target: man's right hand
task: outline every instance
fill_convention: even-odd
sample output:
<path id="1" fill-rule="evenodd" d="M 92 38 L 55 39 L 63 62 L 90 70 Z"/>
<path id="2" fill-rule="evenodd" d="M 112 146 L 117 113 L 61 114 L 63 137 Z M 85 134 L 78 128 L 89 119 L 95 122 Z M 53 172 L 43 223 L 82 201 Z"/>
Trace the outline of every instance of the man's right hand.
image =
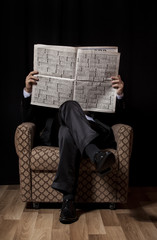
<path id="1" fill-rule="evenodd" d="M 32 91 L 32 86 L 37 84 L 38 79 L 39 80 L 37 76 L 33 76 L 36 74 L 38 74 L 38 71 L 31 71 L 26 78 L 25 83 L 25 91 L 29 93 L 33 92 Z"/>

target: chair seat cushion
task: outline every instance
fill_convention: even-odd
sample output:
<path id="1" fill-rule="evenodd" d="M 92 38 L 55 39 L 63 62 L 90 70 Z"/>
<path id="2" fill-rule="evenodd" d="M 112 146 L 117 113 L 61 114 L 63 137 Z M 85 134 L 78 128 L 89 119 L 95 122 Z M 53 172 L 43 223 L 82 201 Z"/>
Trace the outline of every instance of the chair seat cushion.
<path id="1" fill-rule="evenodd" d="M 55 147 L 43 146 L 40 146 L 33 148 L 31 154 L 31 169 L 34 171 L 49 171 L 56 172 L 58 168 L 59 160 L 59 148 Z M 95 171 L 95 166 L 91 162 L 89 159 L 84 159 L 81 162 L 80 170 L 83 171 Z M 116 157 L 116 161 L 117 159 L 117 151 L 113 149 L 107 149 L 113 152 Z M 115 164 L 117 167 L 117 160 Z"/>

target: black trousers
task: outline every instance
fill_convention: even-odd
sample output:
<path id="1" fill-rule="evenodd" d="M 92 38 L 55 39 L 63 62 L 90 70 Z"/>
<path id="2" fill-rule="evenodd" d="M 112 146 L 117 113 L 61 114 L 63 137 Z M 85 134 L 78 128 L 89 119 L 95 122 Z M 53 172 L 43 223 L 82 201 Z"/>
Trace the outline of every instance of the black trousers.
<path id="1" fill-rule="evenodd" d="M 114 137 L 111 128 L 106 128 L 99 123 L 86 120 L 85 114 L 80 106 L 77 102 L 73 101 L 66 101 L 59 109 L 59 115 L 60 123 L 59 134 L 58 139 L 59 137 L 60 160 L 57 172 L 55 178 L 51 187 L 63 193 L 65 192 L 74 194 L 76 193 L 79 168 L 81 157 L 84 153 L 85 147 L 91 142 L 95 144 L 100 148 L 110 147 L 114 147 L 115 145 Z"/>

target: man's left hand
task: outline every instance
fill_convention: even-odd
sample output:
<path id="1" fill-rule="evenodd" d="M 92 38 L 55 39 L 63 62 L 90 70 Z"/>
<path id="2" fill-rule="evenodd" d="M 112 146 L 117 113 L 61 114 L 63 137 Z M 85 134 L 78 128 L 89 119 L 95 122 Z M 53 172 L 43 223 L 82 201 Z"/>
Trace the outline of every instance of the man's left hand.
<path id="1" fill-rule="evenodd" d="M 118 76 L 111 76 L 112 82 L 112 87 L 116 89 L 117 89 L 117 95 L 123 95 L 124 83 L 121 78 L 120 75 L 116 75 Z"/>

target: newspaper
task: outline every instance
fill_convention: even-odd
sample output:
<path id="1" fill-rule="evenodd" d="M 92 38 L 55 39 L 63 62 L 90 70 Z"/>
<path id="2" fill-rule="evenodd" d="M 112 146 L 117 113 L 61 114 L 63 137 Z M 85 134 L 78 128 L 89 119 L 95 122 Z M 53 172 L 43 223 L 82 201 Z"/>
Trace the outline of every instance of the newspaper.
<path id="1" fill-rule="evenodd" d="M 34 70 L 36 70 L 40 73 L 38 75 L 39 81 L 37 85 L 33 85 L 31 104 L 48 107 L 59 108 L 61 104 L 68 100 L 75 100 L 81 105 L 82 109 L 86 111 L 109 112 L 115 112 L 116 98 L 116 90 L 112 87 L 111 76 L 118 75 L 120 57 L 120 53 L 118 53 L 118 47 L 71 47 L 51 45 L 36 44 L 34 47 Z"/>

